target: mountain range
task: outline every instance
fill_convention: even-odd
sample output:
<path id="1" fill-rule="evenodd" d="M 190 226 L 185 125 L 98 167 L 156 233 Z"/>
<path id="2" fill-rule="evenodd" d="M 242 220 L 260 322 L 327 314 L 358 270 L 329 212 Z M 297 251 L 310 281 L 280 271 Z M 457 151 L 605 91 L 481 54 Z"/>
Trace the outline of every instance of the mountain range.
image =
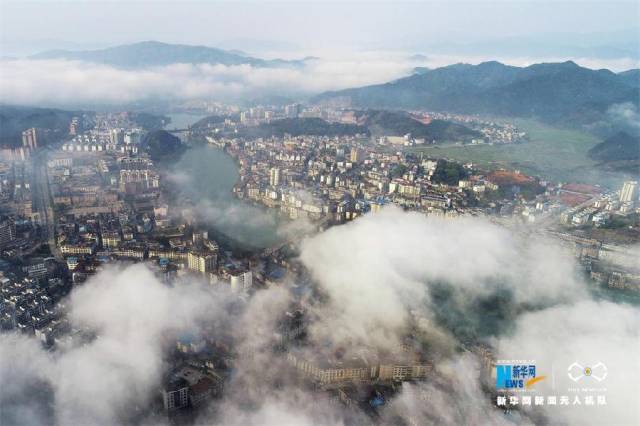
<path id="1" fill-rule="evenodd" d="M 415 138 L 423 138 L 428 142 L 453 142 L 468 141 L 475 138 L 483 138 L 482 134 L 465 126 L 450 121 L 442 120 L 433 120 L 426 124 L 415 119 L 407 113 L 400 111 L 390 111 L 368 110 L 359 113 L 358 121 L 364 123 L 370 134 L 375 136 L 390 135 L 401 136 L 409 133 Z"/>
<path id="2" fill-rule="evenodd" d="M 69 131 L 69 125 L 73 117 L 85 117 L 92 121 L 95 112 L 84 110 L 67 110 L 0 104 L 0 148 L 14 148 L 20 146 L 22 142 L 22 131 L 34 127 L 45 131 L 45 139 L 58 140 L 67 136 Z M 164 123 L 169 121 L 168 117 L 142 112 L 128 111 L 128 119 L 146 130 L 156 130 L 162 127 Z"/>
<path id="3" fill-rule="evenodd" d="M 244 128 L 236 134 L 245 137 L 266 137 L 277 136 L 281 137 L 286 134 L 293 136 L 308 135 L 328 136 L 345 135 L 402 136 L 409 133 L 415 138 L 423 138 L 430 142 L 453 142 L 468 141 L 474 138 L 481 138 L 482 134 L 465 126 L 445 120 L 434 120 L 427 124 L 418 121 L 405 112 L 397 111 L 388 111 L 369 110 L 358 112 L 358 124 L 331 123 L 319 118 L 289 118 L 276 120 L 253 127 Z M 199 121 L 193 127 L 207 127 L 208 123 L 220 122 L 224 117 L 211 116 Z"/>
<path id="4" fill-rule="evenodd" d="M 299 66 L 303 64 L 305 60 L 286 60 L 278 59 L 268 60 L 252 57 L 240 51 L 234 50 L 226 50 L 204 46 L 198 46 L 175 44 L 170 44 L 154 41 L 144 41 L 138 43 L 123 45 L 101 49 L 76 51 L 64 50 L 52 50 L 43 52 L 30 56 L 30 59 L 53 59 L 76 60 L 101 64 L 122 68 L 130 69 L 169 65 L 179 63 L 225 65 L 250 65 L 258 67 L 270 67 Z"/>
<path id="5" fill-rule="evenodd" d="M 588 152 L 589 157 L 597 162 L 600 167 L 619 170 L 627 170 L 632 173 L 637 174 L 640 166 L 640 136 L 636 135 L 632 135 L 624 131 L 620 131 L 591 148 Z"/>
<path id="6" fill-rule="evenodd" d="M 523 67 L 510 66 L 494 61 L 477 65 L 457 64 L 420 72 L 388 83 L 323 93 L 313 99 L 313 103 L 339 105 L 360 108 L 422 109 L 460 113 L 538 118 L 543 121 L 561 124 L 573 123 L 578 124 L 592 123 L 602 118 L 612 104 L 627 103 L 638 105 L 640 96 L 640 70 L 632 70 L 617 74 L 608 70 L 594 70 L 582 67 L 571 61 L 559 63 L 544 63 Z"/>
<path id="7" fill-rule="evenodd" d="M 161 161 L 179 158 L 179 153 L 183 152 L 185 148 L 180 139 L 179 138 L 164 130 L 159 129 L 150 132 L 144 136 L 142 145 L 153 161 Z"/>
<path id="8" fill-rule="evenodd" d="M 65 134 L 68 132 L 69 124 L 73 116 L 81 114 L 77 112 L 46 108 L 27 107 L 4 105 L 0 104 L 0 147 L 14 148 L 21 145 L 22 131 L 32 127 L 43 129 L 47 129 L 58 134 Z"/>
<path id="9" fill-rule="evenodd" d="M 352 124 L 330 123 L 320 118 L 287 118 L 276 120 L 253 127 L 246 127 L 240 130 L 236 135 L 247 138 L 270 137 L 274 136 L 281 137 L 287 134 L 295 137 L 302 135 L 329 136 L 365 134 L 368 132 L 366 127 Z"/>

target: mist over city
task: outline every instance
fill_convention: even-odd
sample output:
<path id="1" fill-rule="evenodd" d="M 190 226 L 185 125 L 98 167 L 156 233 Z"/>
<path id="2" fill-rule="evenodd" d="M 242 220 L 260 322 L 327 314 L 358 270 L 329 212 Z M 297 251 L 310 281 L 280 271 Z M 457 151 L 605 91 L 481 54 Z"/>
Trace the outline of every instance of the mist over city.
<path id="1" fill-rule="evenodd" d="M 305 425 L 638 425 L 640 418 L 640 7 L 637 1 L 514 0 L 392 2 L 312 0 L 306 1 L 0 0 L 0 422 L 1 426 Z"/>

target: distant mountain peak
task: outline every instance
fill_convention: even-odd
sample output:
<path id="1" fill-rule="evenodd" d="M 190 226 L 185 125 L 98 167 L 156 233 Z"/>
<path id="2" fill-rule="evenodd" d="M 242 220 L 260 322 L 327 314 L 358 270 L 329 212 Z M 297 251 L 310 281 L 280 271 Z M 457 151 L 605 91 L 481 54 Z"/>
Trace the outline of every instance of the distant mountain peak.
<path id="1" fill-rule="evenodd" d="M 131 46 L 165 46 L 169 44 L 155 40 L 142 40 L 144 41 L 135 42 L 128 45 Z"/>
<path id="2" fill-rule="evenodd" d="M 420 70 L 407 77 L 387 83 L 321 94 L 315 98 L 316 102 L 326 102 L 358 108 L 401 109 L 421 109 L 472 114 L 525 117 L 533 118 L 553 123 L 587 124 L 607 119 L 606 110 L 613 104 L 631 102 L 638 107 L 640 96 L 640 75 L 633 71 L 617 74 L 607 70 L 592 70 L 570 61 L 534 64 L 526 67 L 509 66 L 496 61 L 489 61 L 476 65 L 458 63 L 430 70 Z"/>
<path id="3" fill-rule="evenodd" d="M 618 75 L 622 80 L 624 82 L 629 85 L 633 87 L 640 88 L 640 69 L 631 69 L 626 71 L 618 73 Z"/>
<path id="4" fill-rule="evenodd" d="M 591 148 L 588 153 L 589 157 L 596 161 L 603 163 L 619 161 L 631 161 L 640 159 L 640 137 L 631 135 L 623 130 L 618 132 Z"/>
<path id="5" fill-rule="evenodd" d="M 152 40 L 148 40 L 135 43 L 115 46 L 102 49 L 77 51 L 53 50 L 39 53 L 29 58 L 36 59 L 56 59 L 77 60 L 102 64 L 123 68 L 141 68 L 159 66 L 164 66 L 176 63 L 202 63 L 228 65 L 242 65 L 246 64 L 259 67 L 300 66 L 304 61 L 289 61 L 280 59 L 268 60 L 251 57 L 244 53 L 235 51 L 229 51 L 213 47 L 181 44 L 173 44 Z"/>
<path id="6" fill-rule="evenodd" d="M 492 60 L 490 61 L 486 61 L 479 64 L 478 63 L 478 67 L 504 67 L 508 66 L 496 60 Z"/>

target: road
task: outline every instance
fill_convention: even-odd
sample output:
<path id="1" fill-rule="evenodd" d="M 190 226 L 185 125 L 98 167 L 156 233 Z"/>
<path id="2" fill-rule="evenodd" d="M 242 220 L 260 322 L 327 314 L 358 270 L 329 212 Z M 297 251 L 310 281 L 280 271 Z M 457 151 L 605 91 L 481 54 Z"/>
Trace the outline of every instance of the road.
<path id="1" fill-rule="evenodd" d="M 62 257 L 55 243 L 55 221 L 47 171 L 47 151 L 42 148 L 33 153 L 32 159 L 33 169 L 31 186 L 33 201 L 33 209 L 38 212 L 39 221 L 43 231 L 43 240 L 47 240 L 51 252 L 54 257 L 60 258 Z"/>

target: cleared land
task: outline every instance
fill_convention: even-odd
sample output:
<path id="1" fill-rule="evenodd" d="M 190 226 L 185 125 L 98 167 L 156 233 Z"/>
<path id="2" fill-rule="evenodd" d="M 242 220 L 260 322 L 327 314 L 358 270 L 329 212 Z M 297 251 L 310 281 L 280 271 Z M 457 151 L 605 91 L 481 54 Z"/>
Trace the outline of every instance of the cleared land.
<path id="1" fill-rule="evenodd" d="M 467 162 L 473 162 L 488 168 L 517 168 L 525 173 L 564 182 L 573 181 L 616 186 L 622 181 L 623 175 L 595 169 L 595 162 L 588 158 L 587 153 L 589 149 L 601 141 L 598 137 L 576 130 L 555 128 L 532 120 L 514 120 L 515 124 L 529 135 L 529 141 L 525 143 L 506 145 L 451 145 L 416 147 L 410 149 L 415 152 L 422 152 L 427 156 L 450 159 Z"/>

